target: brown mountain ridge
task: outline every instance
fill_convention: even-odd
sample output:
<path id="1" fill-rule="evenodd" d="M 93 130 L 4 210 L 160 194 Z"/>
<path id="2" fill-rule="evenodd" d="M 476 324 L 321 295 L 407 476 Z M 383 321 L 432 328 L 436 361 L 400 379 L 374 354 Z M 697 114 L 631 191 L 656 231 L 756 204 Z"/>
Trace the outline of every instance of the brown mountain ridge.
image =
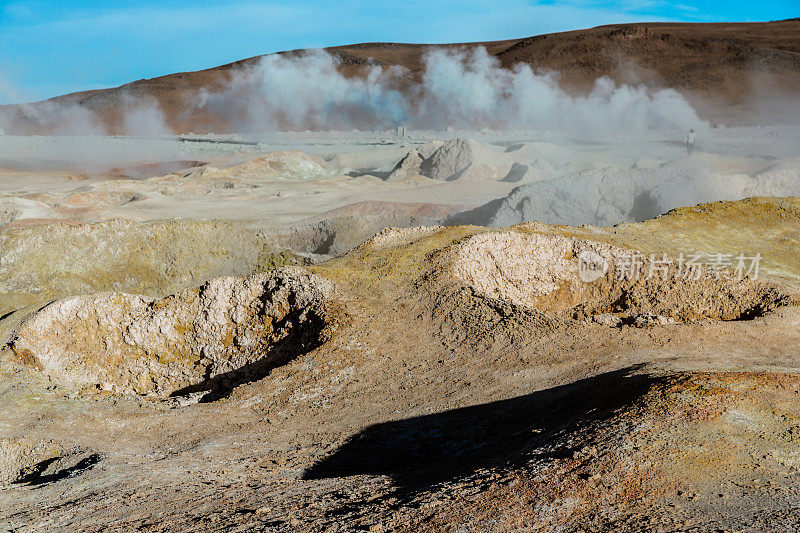
<path id="1" fill-rule="evenodd" d="M 643 83 L 652 88 L 674 88 L 686 96 L 706 119 L 745 122 L 757 112 L 763 117 L 767 101 L 782 101 L 800 96 L 800 18 L 774 22 L 722 23 L 643 23 L 614 25 L 500 41 L 435 45 L 431 44 L 365 43 L 333 47 L 325 49 L 341 60 L 340 71 L 347 76 L 361 76 L 372 64 L 384 67 L 401 66 L 416 76 L 422 71 L 424 53 L 434 47 L 467 48 L 482 46 L 506 68 L 520 63 L 530 64 L 536 71 L 556 71 L 563 89 L 573 92 L 585 92 L 598 77 L 607 76 L 619 83 Z M 223 87 L 235 72 L 256 64 L 263 55 L 204 70 L 179 73 L 139 80 L 114 88 L 72 93 L 34 104 L 0 106 L 0 113 L 7 114 L 6 127 L 8 133 L 47 133 L 50 104 L 76 105 L 95 112 L 111 134 L 120 132 L 120 110 L 129 101 L 155 101 L 163 111 L 167 125 L 176 132 L 224 132 L 230 129 L 224 118 L 191 111 L 189 103 L 201 89 L 213 90 Z M 299 54 L 300 49 L 279 54 Z"/>

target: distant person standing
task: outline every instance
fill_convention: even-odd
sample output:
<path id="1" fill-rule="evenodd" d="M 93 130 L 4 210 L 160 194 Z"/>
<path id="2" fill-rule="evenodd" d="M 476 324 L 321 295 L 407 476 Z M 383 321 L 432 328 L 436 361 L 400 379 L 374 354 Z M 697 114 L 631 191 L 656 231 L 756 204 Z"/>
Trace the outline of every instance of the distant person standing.
<path id="1" fill-rule="evenodd" d="M 692 128 L 685 134 L 684 139 L 684 143 L 688 155 L 692 154 L 696 141 L 696 137 L 695 130 Z"/>

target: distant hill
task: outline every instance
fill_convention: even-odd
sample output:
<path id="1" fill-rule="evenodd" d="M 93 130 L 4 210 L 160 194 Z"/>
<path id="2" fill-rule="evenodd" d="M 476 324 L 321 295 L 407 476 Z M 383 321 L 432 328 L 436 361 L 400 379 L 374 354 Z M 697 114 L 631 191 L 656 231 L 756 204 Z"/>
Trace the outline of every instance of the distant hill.
<path id="1" fill-rule="evenodd" d="M 644 83 L 653 88 L 671 87 L 679 90 L 710 120 L 745 120 L 750 114 L 765 111 L 752 97 L 763 97 L 758 102 L 780 95 L 800 98 L 800 18 L 782 21 L 761 23 L 647 23 L 616 25 L 493 42 L 435 45 L 386 43 L 366 43 L 334 47 L 326 49 L 341 59 L 341 72 L 347 76 L 360 76 L 369 65 L 401 66 L 416 74 L 421 73 L 423 52 L 432 47 L 466 47 L 483 46 L 506 67 L 525 62 L 535 69 L 558 71 L 564 89 L 575 92 L 586 91 L 598 77 L 607 76 L 618 82 Z M 179 73 L 135 81 L 116 88 L 73 93 L 46 101 L 79 106 L 96 112 L 111 132 L 119 131 L 122 100 L 153 99 L 162 107 L 168 125 L 177 132 L 225 131 L 229 129 L 223 117 L 187 112 L 187 104 L 199 89 L 221 88 L 234 72 L 258 61 L 262 55 L 250 58 L 206 70 Z M 11 118 L 5 122 L 8 132 L 46 133 L 48 103 L 37 103 L 24 106 L 0 106 L 0 112 Z M 36 110 L 45 120 L 31 120 L 31 110 Z M 298 50 L 280 54 L 296 54 Z"/>

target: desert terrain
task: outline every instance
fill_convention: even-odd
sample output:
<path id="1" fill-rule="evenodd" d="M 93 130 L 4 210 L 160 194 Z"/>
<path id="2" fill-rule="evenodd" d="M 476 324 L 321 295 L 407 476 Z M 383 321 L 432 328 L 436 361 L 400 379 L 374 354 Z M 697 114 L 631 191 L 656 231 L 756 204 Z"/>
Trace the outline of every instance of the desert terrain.
<path id="1" fill-rule="evenodd" d="M 0 526 L 9 531 L 787 531 L 800 526 L 800 138 L 791 80 L 797 78 L 797 20 L 766 24 L 624 25 L 482 45 L 488 54 L 429 56 L 413 45 L 353 45 L 299 62 L 269 58 L 259 77 L 287 68 L 310 68 L 352 92 L 362 67 L 401 65 L 420 79 L 420 113 L 374 84 L 355 101 L 332 99 L 333 107 L 304 107 L 298 115 L 260 107 L 266 129 L 238 131 L 200 112 L 179 125 L 177 94 L 215 84 L 233 66 L 136 82 L 125 96 L 138 111 L 124 120 L 95 107 L 100 100 L 117 109 L 119 90 L 66 96 L 7 122 L 0 143 Z M 503 84 L 486 105 L 435 113 L 447 92 L 435 92 L 447 67 L 480 78 L 471 87 L 491 87 L 499 72 Z M 600 61 L 614 54 L 597 44 L 618 38 L 631 58 L 662 57 L 678 43 L 687 51 L 661 66 L 653 86 L 625 86 L 621 66 Z M 730 83 L 749 68 L 720 59 L 743 49 L 770 58 L 776 91 L 766 101 L 738 93 Z M 567 88 L 513 65 L 543 57 L 564 74 Z M 133 121 L 166 128 L 137 134 L 115 128 Z M 378 127 L 399 105 L 409 126 Z M 47 117 L 67 117 L 72 128 L 51 136 Z M 213 103 L 231 112 L 229 94 L 255 96 L 247 83 Z M 553 99 L 533 109 L 525 105 L 534 90 Z M 618 82 L 588 89 L 602 74 Z M 697 143 L 684 145 L 687 129 L 696 131 Z M 309 130 L 303 121 L 327 113 Z"/>

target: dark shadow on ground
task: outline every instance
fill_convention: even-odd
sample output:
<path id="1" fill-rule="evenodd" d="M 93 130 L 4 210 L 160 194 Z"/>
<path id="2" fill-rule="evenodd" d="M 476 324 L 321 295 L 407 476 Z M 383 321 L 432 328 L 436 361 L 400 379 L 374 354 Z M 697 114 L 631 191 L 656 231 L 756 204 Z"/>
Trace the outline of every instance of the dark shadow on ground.
<path id="1" fill-rule="evenodd" d="M 529 166 L 516 162 L 514 162 L 505 177 L 500 181 L 513 183 L 520 182 L 528 172 L 530 168 Z"/>
<path id="2" fill-rule="evenodd" d="M 304 472 L 303 478 L 309 480 L 358 475 L 384 475 L 392 477 L 399 489 L 411 492 L 465 475 L 483 468 L 523 466 L 531 460 L 571 456 L 572 450 L 560 445 L 564 435 L 593 422 L 605 419 L 615 411 L 641 397 L 658 378 L 633 372 L 638 368 L 632 367 L 507 400 L 500 401 L 370 426 L 352 437 L 339 449 Z"/>
<path id="3" fill-rule="evenodd" d="M 323 335 L 327 319 L 316 308 L 300 308 L 289 313 L 274 325 L 274 331 L 278 340 L 264 348 L 264 356 L 260 359 L 224 373 L 208 378 L 199 384 L 187 386 L 172 393 L 170 397 L 178 397 L 202 392 L 206 393 L 200 401 L 204 403 L 218 400 L 229 396 L 235 388 L 240 385 L 260 380 L 267 376 L 276 368 L 321 346 L 326 340 Z"/>
<path id="4" fill-rule="evenodd" d="M 348 176 L 355 178 L 363 176 L 368 175 L 374 176 L 384 181 L 391 175 L 391 171 L 379 171 L 375 169 L 368 169 L 366 170 L 358 170 L 347 173 Z"/>
<path id="5" fill-rule="evenodd" d="M 628 216 L 636 222 L 642 222 L 656 217 L 663 214 L 663 209 L 661 209 L 656 199 L 655 200 L 649 191 L 643 191 L 636 195 L 632 208 Z"/>
<path id="6" fill-rule="evenodd" d="M 15 484 L 40 485 L 54 482 L 79 475 L 92 468 L 101 461 L 102 457 L 96 453 L 83 453 L 72 456 L 57 457 L 46 460 L 39 463 L 29 470 L 22 478 L 15 482 Z"/>
<path id="7" fill-rule="evenodd" d="M 494 216 L 500 207 L 507 198 L 504 197 L 489 201 L 489 202 L 473 209 L 456 213 L 447 217 L 442 221 L 442 225 L 448 226 L 465 225 L 470 225 L 489 226 L 492 222 Z"/>

